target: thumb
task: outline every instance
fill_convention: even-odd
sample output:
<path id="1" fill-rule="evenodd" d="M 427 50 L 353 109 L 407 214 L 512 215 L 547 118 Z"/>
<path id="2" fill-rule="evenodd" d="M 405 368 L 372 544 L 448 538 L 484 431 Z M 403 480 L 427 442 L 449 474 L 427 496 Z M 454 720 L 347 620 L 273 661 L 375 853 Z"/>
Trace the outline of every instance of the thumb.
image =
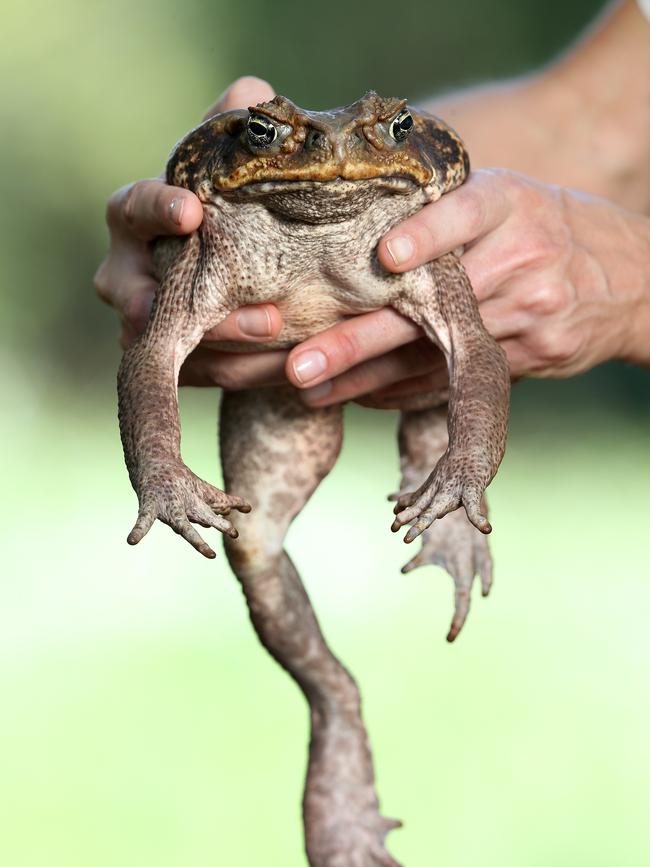
<path id="1" fill-rule="evenodd" d="M 224 92 L 213 106 L 206 113 L 203 120 L 205 120 L 221 112 L 235 109 L 246 108 L 257 103 L 269 101 L 275 96 L 275 91 L 267 81 L 254 76 L 244 76 L 235 80 Z"/>

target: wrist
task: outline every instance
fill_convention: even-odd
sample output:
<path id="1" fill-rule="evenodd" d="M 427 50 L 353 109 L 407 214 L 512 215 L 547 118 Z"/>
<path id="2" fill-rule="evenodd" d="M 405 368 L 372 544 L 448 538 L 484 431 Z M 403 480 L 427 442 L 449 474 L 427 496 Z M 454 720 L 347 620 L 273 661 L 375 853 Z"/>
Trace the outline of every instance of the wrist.
<path id="1" fill-rule="evenodd" d="M 576 191 L 561 190 L 565 224 L 571 239 L 572 254 L 568 266 L 567 274 L 573 287 L 572 311 L 567 313 L 581 339 L 578 363 L 573 366 L 572 372 L 581 372 L 603 362 L 615 359 L 650 368 L 650 219 L 619 207 L 609 201 Z"/>
<path id="2" fill-rule="evenodd" d="M 622 360 L 650 369 L 650 218 L 630 214 L 632 218 L 632 234 L 630 239 L 631 255 L 631 272 L 627 289 L 634 301 L 629 321 L 627 344 L 620 355 Z"/>

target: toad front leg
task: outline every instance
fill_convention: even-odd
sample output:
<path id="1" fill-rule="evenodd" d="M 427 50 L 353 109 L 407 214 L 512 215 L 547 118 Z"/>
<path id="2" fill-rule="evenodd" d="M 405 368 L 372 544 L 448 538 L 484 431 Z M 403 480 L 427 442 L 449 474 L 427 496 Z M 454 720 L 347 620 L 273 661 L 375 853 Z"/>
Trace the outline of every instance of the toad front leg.
<path id="1" fill-rule="evenodd" d="M 200 239 L 195 235 L 183 241 L 166 241 L 171 258 L 158 291 L 149 324 L 143 335 L 125 353 L 118 374 L 119 420 L 125 458 L 131 481 L 139 501 L 138 519 L 127 539 L 130 544 L 138 544 L 158 517 L 206 557 L 213 558 L 215 554 L 192 525 L 191 521 L 205 527 L 213 527 L 233 537 L 238 534 L 226 516 L 233 509 L 249 511 L 250 507 L 240 497 L 228 495 L 198 477 L 183 463 L 180 453 L 180 430 L 177 394 L 178 373 L 185 358 L 198 343 L 205 331 L 223 319 L 229 311 L 220 299 L 215 284 L 219 277 L 202 258 Z"/>
<path id="2" fill-rule="evenodd" d="M 482 509 L 485 489 L 493 478 L 504 454 L 508 419 L 510 380 L 505 354 L 484 327 L 470 282 L 458 258 L 448 253 L 401 282 L 398 294 L 390 303 L 422 327 L 428 337 L 441 347 L 446 356 L 450 379 L 448 426 L 449 438 L 448 446 L 428 478 L 415 492 L 400 496 L 395 509 L 396 516 L 392 529 L 396 531 L 406 524 L 412 524 L 404 539 L 410 543 L 437 519 L 463 505 L 470 521 L 483 533 L 490 533 L 491 527 Z"/>

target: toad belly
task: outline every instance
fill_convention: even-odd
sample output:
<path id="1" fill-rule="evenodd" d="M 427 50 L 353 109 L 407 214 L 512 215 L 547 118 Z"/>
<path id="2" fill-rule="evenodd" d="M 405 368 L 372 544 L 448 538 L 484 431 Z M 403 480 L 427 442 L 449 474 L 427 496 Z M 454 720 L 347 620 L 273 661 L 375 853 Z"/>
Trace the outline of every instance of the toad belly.
<path id="1" fill-rule="evenodd" d="M 301 288 L 275 301 L 269 300 L 278 307 L 283 319 L 283 327 L 277 339 L 271 342 L 258 343 L 252 342 L 207 342 L 203 345 L 230 352 L 249 352 L 274 349 L 289 348 L 338 323 L 352 315 L 356 315 L 374 308 L 354 308 L 343 303 L 331 294 L 331 288 L 311 285 Z"/>

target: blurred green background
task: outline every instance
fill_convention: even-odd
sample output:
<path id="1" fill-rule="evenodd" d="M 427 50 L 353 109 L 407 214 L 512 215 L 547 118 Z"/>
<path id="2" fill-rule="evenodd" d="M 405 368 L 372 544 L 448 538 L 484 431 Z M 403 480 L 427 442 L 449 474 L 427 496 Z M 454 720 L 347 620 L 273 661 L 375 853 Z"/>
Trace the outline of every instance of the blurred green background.
<path id="1" fill-rule="evenodd" d="M 0 62 L 2 338 L 4 482 L 0 638 L 0 863 L 5 867 L 237 867 L 302 867 L 299 810 L 307 735 L 306 709 L 295 687 L 258 646 L 224 556 L 209 564 L 160 525 L 137 550 L 123 543 L 136 509 L 123 464 L 115 419 L 116 321 L 93 297 L 92 274 L 105 251 L 104 202 L 114 188 L 136 177 L 158 174 L 172 145 L 237 74 L 261 74 L 302 105 L 324 107 L 349 101 L 368 88 L 416 97 L 461 84 L 517 73 L 549 59 L 575 35 L 603 4 L 590 0 L 537 3 L 514 0 L 349 4 L 174 2 L 4 2 Z M 450 867 L 635 867 L 650 860 L 647 820 L 650 705 L 648 695 L 650 590 L 647 545 L 650 409 L 648 374 L 611 364 L 567 383 L 525 383 L 515 389 L 510 449 L 491 494 L 497 579 L 492 598 L 476 601 L 465 632 L 453 648 L 443 642 L 452 609 L 451 579 L 433 566 L 403 578 L 398 570 L 410 553 L 388 530 L 391 510 L 383 497 L 396 485 L 395 416 L 351 409 L 342 461 L 293 528 L 289 547 L 305 577 L 328 638 L 361 682 L 385 813 L 407 821 L 390 846 L 407 867 L 444 864 Z M 185 459 L 198 473 L 216 481 L 215 393 L 187 392 L 182 396 Z M 352 497 L 357 517 L 354 545 L 345 516 Z"/>

